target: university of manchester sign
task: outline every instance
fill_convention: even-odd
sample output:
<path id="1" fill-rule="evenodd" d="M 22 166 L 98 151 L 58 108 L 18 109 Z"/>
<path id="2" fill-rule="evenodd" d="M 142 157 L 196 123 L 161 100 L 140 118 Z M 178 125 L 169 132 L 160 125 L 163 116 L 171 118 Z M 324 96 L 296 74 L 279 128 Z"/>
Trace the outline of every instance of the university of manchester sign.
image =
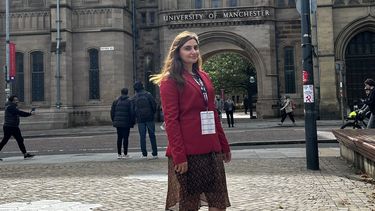
<path id="1" fill-rule="evenodd" d="M 166 14 L 162 15 L 163 21 L 167 23 L 174 23 L 191 22 L 207 20 L 214 20 L 218 21 L 223 20 L 221 21 L 228 20 L 258 20 L 263 19 L 271 15 L 272 11 L 270 9 L 262 8 L 250 8 L 248 9 L 226 10 L 202 11 L 196 11 L 176 13 Z"/>

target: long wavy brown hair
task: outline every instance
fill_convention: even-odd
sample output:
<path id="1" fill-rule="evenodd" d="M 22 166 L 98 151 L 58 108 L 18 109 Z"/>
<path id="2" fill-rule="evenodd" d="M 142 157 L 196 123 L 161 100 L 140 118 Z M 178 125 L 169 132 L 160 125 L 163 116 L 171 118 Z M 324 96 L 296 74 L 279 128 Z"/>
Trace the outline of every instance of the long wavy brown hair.
<path id="1" fill-rule="evenodd" d="M 198 37 L 194 32 L 184 31 L 177 35 L 171 45 L 163 66 L 159 74 L 152 75 L 151 79 L 149 80 L 155 84 L 160 85 L 161 81 L 169 77 L 175 80 L 179 87 L 183 87 L 185 83 L 185 80 L 182 75 L 184 70 L 183 62 L 180 56 L 180 48 L 188 41 L 194 38 L 199 45 Z M 202 65 L 202 60 L 200 54 L 199 54 L 197 62 L 193 64 L 193 70 L 197 70 L 201 69 Z"/>

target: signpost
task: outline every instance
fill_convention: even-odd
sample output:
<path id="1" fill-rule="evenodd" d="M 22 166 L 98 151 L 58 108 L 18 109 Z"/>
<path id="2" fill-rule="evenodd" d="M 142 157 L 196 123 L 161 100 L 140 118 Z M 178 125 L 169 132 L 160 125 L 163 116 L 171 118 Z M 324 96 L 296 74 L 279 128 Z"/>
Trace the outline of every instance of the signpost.
<path id="1" fill-rule="evenodd" d="M 311 170 L 319 170 L 319 163 L 318 150 L 317 139 L 316 120 L 316 116 L 314 94 L 314 85 L 313 68 L 312 51 L 311 34 L 310 11 L 310 3 L 306 0 L 300 1 L 301 7 L 301 28 L 302 46 L 303 86 L 303 92 L 305 111 L 305 128 L 306 150 L 306 158 L 307 168 Z"/>

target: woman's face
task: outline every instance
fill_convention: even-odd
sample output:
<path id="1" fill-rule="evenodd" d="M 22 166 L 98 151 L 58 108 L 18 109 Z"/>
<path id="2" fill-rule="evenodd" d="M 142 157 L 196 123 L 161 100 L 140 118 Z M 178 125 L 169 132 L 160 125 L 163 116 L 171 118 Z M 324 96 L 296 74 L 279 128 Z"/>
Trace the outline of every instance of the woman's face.
<path id="1" fill-rule="evenodd" d="M 182 60 L 185 65 L 191 65 L 197 62 L 199 57 L 199 49 L 198 44 L 195 39 L 190 39 L 190 40 L 186 42 L 183 46 L 181 46 L 179 53 Z"/>

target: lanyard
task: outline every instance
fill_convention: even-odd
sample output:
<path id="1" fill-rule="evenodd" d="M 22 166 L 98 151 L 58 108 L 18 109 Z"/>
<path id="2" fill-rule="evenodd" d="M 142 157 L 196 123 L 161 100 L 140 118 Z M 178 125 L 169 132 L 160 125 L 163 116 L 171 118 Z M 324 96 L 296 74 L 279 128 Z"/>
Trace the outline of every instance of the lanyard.
<path id="1" fill-rule="evenodd" d="M 206 109 L 208 112 L 208 95 L 206 87 L 204 83 L 203 82 L 203 81 L 198 73 L 197 73 L 193 75 L 192 74 L 194 81 L 195 79 L 195 82 L 199 85 L 204 98 Z"/>

